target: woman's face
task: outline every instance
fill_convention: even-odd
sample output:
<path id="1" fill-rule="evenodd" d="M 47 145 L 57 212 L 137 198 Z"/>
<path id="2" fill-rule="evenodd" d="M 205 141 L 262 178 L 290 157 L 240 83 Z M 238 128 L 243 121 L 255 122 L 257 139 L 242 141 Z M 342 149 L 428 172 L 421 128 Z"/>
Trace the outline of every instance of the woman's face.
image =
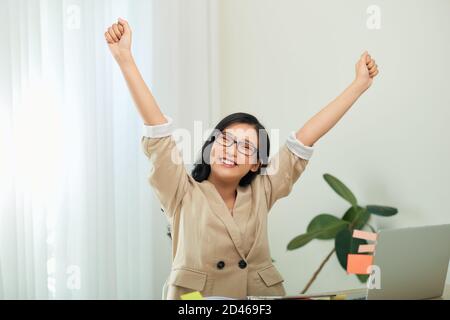
<path id="1" fill-rule="evenodd" d="M 256 129 L 252 125 L 244 123 L 235 123 L 223 130 L 214 141 L 211 151 L 210 157 L 211 171 L 215 176 L 225 182 L 234 183 L 238 182 L 250 171 L 257 172 L 259 167 L 258 154 L 258 134 Z"/>

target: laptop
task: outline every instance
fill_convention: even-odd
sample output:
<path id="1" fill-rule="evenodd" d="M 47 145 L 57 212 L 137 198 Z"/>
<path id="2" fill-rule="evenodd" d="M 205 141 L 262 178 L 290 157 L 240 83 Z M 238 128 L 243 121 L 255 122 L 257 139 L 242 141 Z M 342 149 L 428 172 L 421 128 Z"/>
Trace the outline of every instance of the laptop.
<path id="1" fill-rule="evenodd" d="M 374 253 L 373 266 L 373 271 L 368 280 L 368 288 L 324 293 L 277 297 L 250 296 L 246 299 L 253 300 L 302 299 L 363 300 L 410 300 L 429 299 L 441 297 L 444 291 L 450 256 L 450 224 L 445 225 L 428 226 L 409 228 L 379 230 Z"/>
<path id="2" fill-rule="evenodd" d="M 428 226 L 401 229 L 381 230 L 378 233 L 373 262 L 375 272 L 369 278 L 369 288 L 353 292 L 347 299 L 382 300 L 396 300 L 400 299 L 409 300 L 428 299 L 441 297 L 444 291 L 450 256 L 450 224 L 446 225 Z"/>

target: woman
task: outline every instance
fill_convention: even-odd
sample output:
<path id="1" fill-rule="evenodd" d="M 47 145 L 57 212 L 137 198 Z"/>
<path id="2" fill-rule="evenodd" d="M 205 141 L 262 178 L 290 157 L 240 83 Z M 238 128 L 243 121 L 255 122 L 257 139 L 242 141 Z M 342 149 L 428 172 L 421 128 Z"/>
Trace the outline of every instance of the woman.
<path id="1" fill-rule="evenodd" d="M 254 116 L 244 113 L 232 114 L 221 121 L 203 146 L 201 156 L 191 175 L 186 171 L 172 135 L 172 118 L 163 114 L 141 76 L 132 56 L 131 49 L 132 32 L 127 22 L 121 18 L 117 23 L 112 25 L 105 34 L 106 41 L 125 78 L 135 103 L 144 122 L 145 133 L 142 142 L 145 153 L 153 165 L 149 179 L 171 225 L 172 231 L 172 268 L 169 278 L 168 299 L 179 299 L 182 294 L 198 291 L 204 296 L 225 296 L 235 298 L 244 298 L 251 295 L 280 296 L 285 295 L 282 277 L 272 263 L 267 234 L 267 217 L 269 211 L 277 200 L 288 195 L 294 184 L 305 169 L 312 155 L 315 143 L 336 124 L 355 102 L 371 85 L 379 70 L 375 62 L 366 51 L 356 65 L 356 78 L 343 93 L 306 123 L 300 130 L 291 134 L 276 156 L 268 161 L 270 145 L 266 130 Z"/>

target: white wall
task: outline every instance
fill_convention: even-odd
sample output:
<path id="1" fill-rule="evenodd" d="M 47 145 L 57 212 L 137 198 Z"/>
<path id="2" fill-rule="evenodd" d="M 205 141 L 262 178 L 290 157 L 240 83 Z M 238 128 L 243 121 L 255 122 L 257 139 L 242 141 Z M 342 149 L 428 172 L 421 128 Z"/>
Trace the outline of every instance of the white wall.
<path id="1" fill-rule="evenodd" d="M 316 152 L 307 170 L 295 187 L 290 197 L 279 202 L 272 211 L 270 219 L 270 238 L 273 258 L 286 279 L 288 294 L 301 290 L 322 260 L 333 246 L 332 242 L 315 241 L 298 251 L 286 252 L 286 245 L 295 236 L 304 232 L 308 223 L 318 213 L 342 214 L 348 206 L 326 184 L 322 178 L 323 173 L 330 173 L 342 179 L 353 191 L 362 204 L 378 204 L 394 206 L 400 210 L 398 217 L 377 220 L 380 227 L 398 227 L 450 223 L 450 212 L 447 202 L 450 191 L 450 150 L 449 145 L 450 129 L 447 125 L 450 115 L 450 65 L 447 60 L 450 55 L 450 1 L 372 1 L 351 0 L 341 1 L 257 0 L 221 0 L 220 5 L 220 44 L 221 98 L 222 116 L 239 111 L 254 113 L 269 128 L 280 128 L 283 139 L 292 130 L 296 130 L 344 89 L 354 78 L 354 65 L 362 52 L 367 48 L 375 58 L 381 71 L 373 86 L 334 129 L 316 145 Z M 361 286 L 354 276 L 346 276 L 333 256 L 310 291 L 334 290 Z M 374 4 L 381 8 L 381 30 L 369 30 L 366 25 L 368 6 Z"/>

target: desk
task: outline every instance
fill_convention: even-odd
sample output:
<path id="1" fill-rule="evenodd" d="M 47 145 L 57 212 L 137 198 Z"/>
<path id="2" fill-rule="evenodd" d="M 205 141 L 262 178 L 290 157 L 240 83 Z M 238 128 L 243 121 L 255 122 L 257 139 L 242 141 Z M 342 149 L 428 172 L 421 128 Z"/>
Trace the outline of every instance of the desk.
<path id="1" fill-rule="evenodd" d="M 444 287 L 444 292 L 442 297 L 434 298 L 430 300 L 450 300 L 450 284 L 446 284 L 445 289 Z M 338 293 L 341 294 L 349 296 L 357 294 L 360 294 L 366 291 L 366 289 L 355 289 L 351 290 L 345 290 Z"/>

